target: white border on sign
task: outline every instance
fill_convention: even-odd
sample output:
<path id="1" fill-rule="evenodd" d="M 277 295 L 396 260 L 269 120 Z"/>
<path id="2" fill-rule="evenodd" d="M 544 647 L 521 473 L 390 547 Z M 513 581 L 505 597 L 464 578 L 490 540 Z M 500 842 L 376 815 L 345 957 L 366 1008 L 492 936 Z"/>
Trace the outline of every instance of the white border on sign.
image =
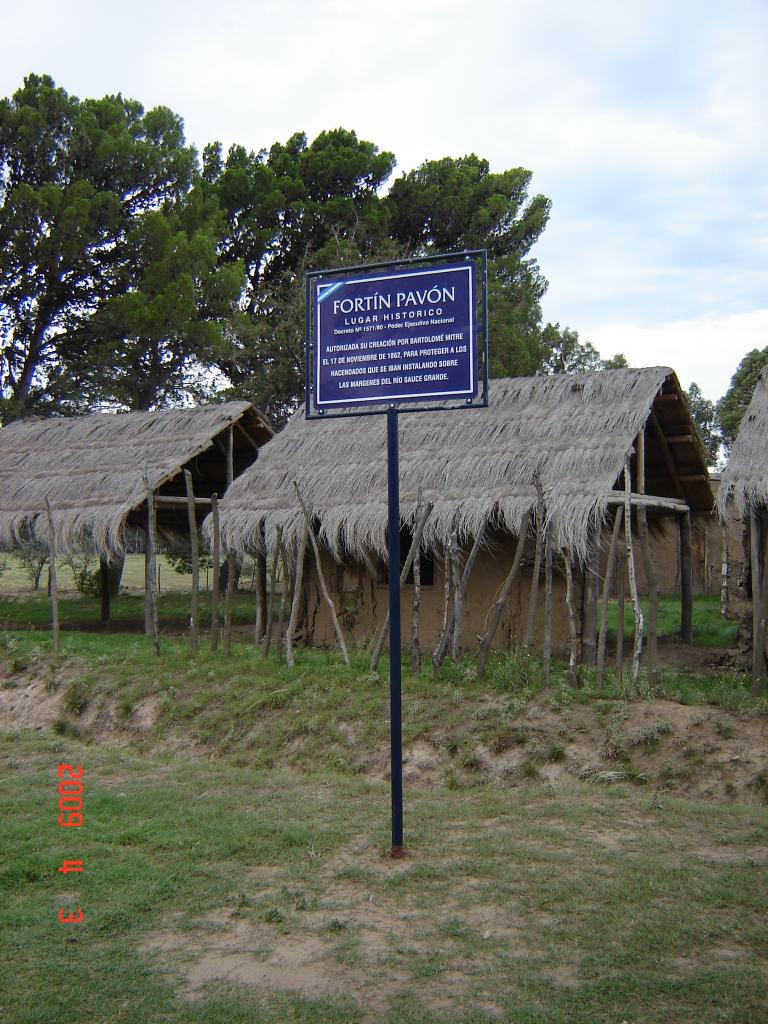
<path id="1" fill-rule="evenodd" d="M 352 406 L 363 403 L 372 403 L 385 404 L 390 401 L 408 399 L 437 399 L 455 397 L 473 397 L 475 390 L 475 372 L 476 350 L 475 323 L 474 262 L 459 266 L 445 266 L 429 270 L 404 272 L 397 274 L 383 274 L 379 276 L 364 276 L 342 280 L 344 285 L 380 281 L 394 281 L 405 278 L 467 271 L 469 277 L 470 323 L 470 378 L 468 390 L 449 391 L 411 392 L 403 394 L 350 399 L 346 398 L 322 401 L 319 400 L 320 388 L 320 319 L 322 303 L 317 302 L 317 290 L 313 299 L 315 308 L 316 332 L 314 356 L 315 360 L 315 387 L 314 404 L 316 408 L 333 405 Z M 317 281 L 315 285 L 316 289 L 323 282 Z"/>

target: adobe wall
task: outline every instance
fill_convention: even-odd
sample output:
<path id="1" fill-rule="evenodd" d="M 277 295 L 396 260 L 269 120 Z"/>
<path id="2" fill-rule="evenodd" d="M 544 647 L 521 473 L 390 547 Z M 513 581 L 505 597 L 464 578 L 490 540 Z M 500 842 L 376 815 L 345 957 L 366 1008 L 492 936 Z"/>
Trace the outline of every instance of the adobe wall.
<path id="1" fill-rule="evenodd" d="M 344 609 L 339 616 L 347 641 L 361 645 L 370 641 L 386 614 L 388 606 L 388 585 L 380 582 L 366 567 L 344 567 L 337 564 L 324 551 L 323 566 L 327 585 L 337 609 Z M 475 563 L 464 600 L 462 634 L 463 651 L 477 651 L 480 636 L 486 631 L 488 613 L 511 566 L 514 554 L 514 543 L 511 539 L 492 552 L 481 551 Z M 430 656 L 435 647 L 442 627 L 444 610 L 444 578 L 441 564 L 438 558 L 435 562 L 433 585 L 421 587 L 419 638 L 423 656 Z M 505 607 L 493 647 L 502 650 L 521 641 L 525 626 L 532 577 L 530 565 L 522 571 Z M 309 575 L 308 621 L 310 641 L 317 646 L 332 646 L 336 643 L 329 611 L 321 596 L 313 566 Z M 553 575 L 553 599 L 552 632 L 553 652 L 562 656 L 567 652 L 569 637 L 564 578 L 557 570 Z M 403 649 L 410 650 L 413 592 L 413 584 L 406 584 L 401 591 L 401 633 Z M 544 593 L 542 568 L 537 613 L 535 644 L 539 649 L 543 643 L 543 615 Z"/>

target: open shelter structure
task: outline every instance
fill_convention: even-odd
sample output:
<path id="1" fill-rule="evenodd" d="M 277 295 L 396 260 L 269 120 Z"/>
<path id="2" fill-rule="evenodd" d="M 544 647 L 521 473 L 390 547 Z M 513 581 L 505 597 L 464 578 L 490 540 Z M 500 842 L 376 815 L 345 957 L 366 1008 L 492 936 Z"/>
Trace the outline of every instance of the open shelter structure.
<path id="1" fill-rule="evenodd" d="M 454 652 L 471 648 L 480 639 L 487 641 L 495 605 L 504 597 L 493 645 L 525 639 L 527 616 L 540 638 L 547 630 L 547 600 L 533 613 L 528 592 L 536 593 L 545 547 L 554 566 L 554 598 L 563 614 L 550 615 L 549 630 L 589 665 L 597 662 L 597 598 L 607 573 L 606 534 L 627 507 L 633 528 L 638 516 L 651 519 L 651 531 L 671 521 L 681 533 L 682 633 L 690 640 L 692 605 L 691 560 L 691 513 L 712 511 L 713 498 L 704 455 L 676 375 L 667 366 L 491 381 L 489 408 L 446 412 L 414 412 L 400 417 L 401 510 L 404 553 L 415 533 L 421 537 L 415 562 L 420 570 L 420 629 L 429 642 L 438 642 L 453 616 Z M 358 641 L 371 641 L 383 617 L 387 531 L 385 424 L 380 416 L 308 422 L 300 409 L 249 470 L 236 480 L 221 505 L 221 537 L 225 550 L 271 554 L 280 549 L 291 577 L 304 579 L 298 630 L 307 641 L 322 644 L 331 641 L 330 622 L 311 573 L 294 571 L 304 556 L 307 518 L 322 548 L 324 568 L 343 624 Z M 524 588 L 523 577 L 533 567 L 533 580 Z M 646 578 L 654 576 L 646 560 Z"/>
<path id="2" fill-rule="evenodd" d="M 241 401 L 206 406 L 120 414 L 97 414 L 79 417 L 17 420 L 0 430 L 0 548 L 11 549 L 21 542 L 38 539 L 60 554 L 73 554 L 91 547 L 100 553 L 102 570 L 102 600 L 108 602 L 109 588 L 105 585 L 110 557 L 123 555 L 128 530 L 133 527 L 167 537 L 190 536 L 190 525 L 185 470 L 191 475 L 196 523 L 210 511 L 212 494 L 223 495 L 231 481 L 251 465 L 273 432 L 264 418 L 250 403 Z"/>
<path id="3" fill-rule="evenodd" d="M 749 573 L 744 572 L 744 588 L 752 606 L 753 691 L 757 696 L 763 693 L 766 676 L 766 619 L 768 615 L 768 574 L 766 562 L 766 545 L 768 541 L 768 368 L 758 380 L 749 406 L 744 415 L 726 467 L 723 472 L 716 504 L 722 520 L 735 508 L 747 526 L 749 539 Z"/>

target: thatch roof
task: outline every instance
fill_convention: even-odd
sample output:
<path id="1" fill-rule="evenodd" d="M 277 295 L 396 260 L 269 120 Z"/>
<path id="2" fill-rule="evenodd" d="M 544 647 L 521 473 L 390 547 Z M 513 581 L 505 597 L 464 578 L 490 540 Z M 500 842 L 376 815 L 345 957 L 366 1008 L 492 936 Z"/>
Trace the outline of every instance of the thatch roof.
<path id="1" fill-rule="evenodd" d="M 145 473 L 152 490 L 167 495 L 184 493 L 182 470 L 185 466 L 192 470 L 196 496 L 222 495 L 226 487 L 226 452 L 220 436 L 237 422 L 235 458 L 236 473 L 252 463 L 259 445 L 269 439 L 273 433 L 259 413 L 247 402 L 232 402 L 218 405 L 124 414 L 99 414 L 80 417 L 18 420 L 0 430 L 0 547 L 12 548 L 21 540 L 35 538 L 48 542 L 48 527 L 45 502 L 48 497 L 53 508 L 57 550 L 70 553 L 91 545 L 106 553 L 122 551 L 130 517 L 146 500 Z M 157 513 L 161 528 L 183 518 L 169 509 L 167 514 Z M 142 524 L 142 511 L 133 518 Z"/>
<path id="2" fill-rule="evenodd" d="M 446 542 L 455 526 L 463 540 L 475 534 L 483 522 L 516 534 L 525 513 L 535 505 L 534 475 L 539 474 L 546 496 L 548 513 L 563 542 L 584 553 L 591 524 L 601 520 L 635 439 L 657 402 L 657 418 L 675 436 L 693 428 L 677 378 L 668 367 L 492 380 L 488 409 L 413 413 L 400 416 L 401 513 L 404 525 L 413 524 L 419 487 L 435 506 L 424 536 L 427 549 Z M 297 547 L 303 521 L 293 485 L 295 479 L 318 524 L 321 539 L 339 561 L 347 554 L 360 559 L 386 551 L 387 511 L 385 420 L 378 416 L 306 421 L 301 409 L 263 452 L 257 463 L 237 480 L 220 507 L 223 546 L 242 553 L 260 548 L 263 529 L 267 549 L 272 547 L 278 526 L 291 551 Z M 693 461 L 680 464 L 686 479 L 698 480 L 698 491 L 683 495 L 690 503 L 711 508 L 712 499 L 700 446 L 691 442 L 682 457 Z M 667 478 L 657 481 L 656 493 L 677 497 L 674 483 Z"/>
<path id="3" fill-rule="evenodd" d="M 766 368 L 757 383 L 749 406 L 743 418 L 726 467 L 723 472 L 717 498 L 717 505 L 720 515 L 724 518 L 729 504 L 733 502 L 741 516 L 748 516 L 751 511 L 768 506 L 768 368 Z"/>

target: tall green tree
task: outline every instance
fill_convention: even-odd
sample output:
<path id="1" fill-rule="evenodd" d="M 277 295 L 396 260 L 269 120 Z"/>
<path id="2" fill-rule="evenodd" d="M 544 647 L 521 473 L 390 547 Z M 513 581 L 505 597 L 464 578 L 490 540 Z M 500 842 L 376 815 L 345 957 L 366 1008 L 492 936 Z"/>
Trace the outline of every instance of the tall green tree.
<path id="1" fill-rule="evenodd" d="M 417 255 L 480 248 L 488 249 L 489 335 L 492 339 L 489 368 L 492 376 L 534 373 L 541 367 L 540 303 L 547 285 L 530 250 L 546 226 L 552 203 L 542 195 L 529 196 L 531 172 L 519 167 L 496 173 L 491 172 L 487 161 L 473 154 L 460 158 L 446 158 L 428 162 L 397 179 L 385 201 L 392 237 Z"/>
<path id="2" fill-rule="evenodd" d="M 67 367 L 72 343 L 99 309 L 125 289 L 126 243 L 138 219 L 182 198 L 189 189 L 196 166 L 195 151 L 185 144 L 181 119 L 164 106 L 145 112 L 140 104 L 119 95 L 81 101 L 55 85 L 49 76 L 30 75 L 12 98 L 0 100 L 0 412 L 3 420 L 37 412 L 61 411 L 82 403 Z"/>
<path id="3" fill-rule="evenodd" d="M 70 367 L 81 393 L 93 404 L 106 403 L 131 410 L 146 410 L 211 397 L 211 365 L 227 351 L 226 326 L 241 292 L 244 271 L 239 263 L 222 264 L 217 258 L 217 245 L 223 225 L 217 204 L 195 187 L 185 197 L 140 216 L 127 234 L 123 259 L 116 280 L 116 294 L 105 302 L 74 337 Z"/>
<path id="4" fill-rule="evenodd" d="M 712 467 L 717 464 L 722 439 L 718 424 L 717 410 L 714 402 L 705 398 L 698 384 L 693 381 L 685 393 L 692 419 L 696 427 L 700 439 L 707 454 L 708 465 Z"/>
<path id="5" fill-rule="evenodd" d="M 721 433 L 726 454 L 729 453 L 738 433 L 741 421 L 750 403 L 754 390 L 762 372 L 768 364 L 768 346 L 763 349 L 754 349 L 746 354 L 739 364 L 732 378 L 728 389 L 717 405 L 717 418 Z"/>
<path id="6" fill-rule="evenodd" d="M 256 154 L 234 145 L 224 159 L 218 142 L 206 148 L 203 158 L 203 179 L 210 193 L 215 196 L 227 221 L 220 247 L 222 261 L 240 263 L 245 269 L 245 286 L 237 312 L 230 318 L 228 344 L 216 363 L 230 381 L 235 393 L 249 397 L 279 426 L 284 421 L 304 393 L 304 274 L 307 270 L 375 260 L 378 253 L 392 259 L 402 251 L 388 240 L 388 218 L 378 193 L 394 167 L 393 155 L 341 128 L 322 133 L 309 144 L 303 132 Z"/>
<path id="7" fill-rule="evenodd" d="M 541 336 L 543 365 L 541 370 L 546 373 L 572 373 L 603 369 L 604 365 L 597 349 L 589 341 L 581 342 L 577 331 L 567 327 L 561 328 L 559 323 L 554 324 L 548 323 L 542 332 Z"/>

